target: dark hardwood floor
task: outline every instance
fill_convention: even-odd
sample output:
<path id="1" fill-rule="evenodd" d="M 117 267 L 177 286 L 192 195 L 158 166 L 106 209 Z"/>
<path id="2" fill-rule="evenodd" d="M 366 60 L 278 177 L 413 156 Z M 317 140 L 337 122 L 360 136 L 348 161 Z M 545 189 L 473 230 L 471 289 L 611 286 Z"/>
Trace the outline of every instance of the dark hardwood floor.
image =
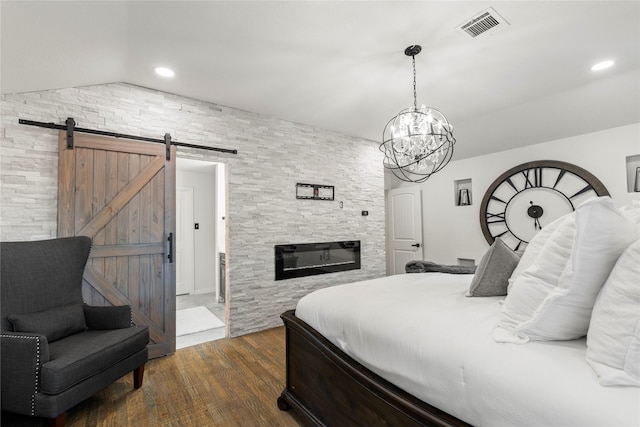
<path id="1" fill-rule="evenodd" d="M 277 427 L 300 426 L 290 412 L 283 412 L 278 409 L 276 401 L 285 385 L 285 327 L 280 327 L 231 339 L 223 339 L 178 350 L 174 355 L 149 361 L 146 366 L 143 386 L 138 390 L 133 389 L 131 373 L 69 411 L 66 425 L 70 427 L 91 426 L 240 426 L 244 427 L 259 426 Z M 43 426 L 45 421 L 2 413 L 2 426 Z"/>

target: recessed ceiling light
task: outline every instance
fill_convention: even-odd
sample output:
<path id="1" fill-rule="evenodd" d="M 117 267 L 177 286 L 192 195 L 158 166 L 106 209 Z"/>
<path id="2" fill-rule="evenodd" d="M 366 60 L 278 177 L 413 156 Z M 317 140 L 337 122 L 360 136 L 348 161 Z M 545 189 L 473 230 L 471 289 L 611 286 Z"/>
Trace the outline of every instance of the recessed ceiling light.
<path id="1" fill-rule="evenodd" d="M 173 77 L 175 76 L 175 72 L 172 70 L 168 68 L 164 67 L 156 67 L 155 70 L 156 73 L 161 76 L 166 77 Z"/>
<path id="2" fill-rule="evenodd" d="M 614 60 L 607 60 L 594 64 L 591 68 L 592 71 L 598 71 L 606 69 L 610 67 L 614 64 Z"/>

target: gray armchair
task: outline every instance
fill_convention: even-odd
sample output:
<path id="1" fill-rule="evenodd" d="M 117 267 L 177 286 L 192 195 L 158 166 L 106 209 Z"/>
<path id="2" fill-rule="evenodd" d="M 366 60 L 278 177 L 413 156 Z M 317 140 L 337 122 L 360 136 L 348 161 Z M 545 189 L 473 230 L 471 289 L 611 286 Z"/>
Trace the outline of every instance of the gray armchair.
<path id="1" fill-rule="evenodd" d="M 99 391 L 129 372 L 133 372 L 135 389 L 141 387 L 145 364 L 148 359 L 149 332 L 147 326 L 132 326 L 130 306 L 92 307 L 82 303 L 82 275 L 92 246 L 89 237 L 71 237 L 41 241 L 0 243 L 1 331 L 0 335 L 1 397 L 2 411 L 51 419 L 51 425 L 64 426 L 67 410 Z"/>

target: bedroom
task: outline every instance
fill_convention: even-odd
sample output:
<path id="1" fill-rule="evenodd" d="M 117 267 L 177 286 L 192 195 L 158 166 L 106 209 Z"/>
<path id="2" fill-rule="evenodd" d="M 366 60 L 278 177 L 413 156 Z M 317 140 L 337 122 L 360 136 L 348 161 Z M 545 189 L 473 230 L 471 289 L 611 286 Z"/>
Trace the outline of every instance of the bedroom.
<path id="1" fill-rule="evenodd" d="M 414 26 L 423 33 L 389 28 L 387 17 L 402 15 L 402 8 L 351 4 L 334 11 L 320 4 L 275 4 L 221 3 L 202 42 L 181 35 L 206 4 L 183 6 L 178 2 L 157 5 L 156 19 L 143 19 L 148 13 L 142 3 L 32 3 L 23 10 L 10 2 L 2 2 L 2 76 L 2 240 L 52 238 L 56 235 L 57 137 L 53 131 L 17 125 L 17 118 L 60 123 L 73 116 L 80 126 L 159 137 L 168 131 L 178 141 L 238 149 L 239 155 L 214 155 L 194 150 L 179 150 L 179 156 L 225 162 L 229 165 L 229 336 L 237 336 L 281 325 L 280 314 L 293 307 L 299 298 L 327 282 L 318 276 L 279 282 L 273 280 L 273 245 L 282 243 L 360 239 L 363 243 L 363 269 L 339 274 L 332 283 L 346 283 L 385 275 L 385 180 L 377 141 L 387 120 L 411 102 L 411 64 L 402 53 L 407 44 L 419 43 L 428 48 L 417 58 L 418 98 L 444 111 L 455 125 L 457 142 L 454 161 L 422 186 L 424 204 L 424 258 L 451 264 L 462 258 L 478 261 L 488 247 L 477 222 L 477 205 L 454 207 L 454 181 L 472 178 L 473 200 L 479 202 L 486 188 L 499 174 L 518 163 L 547 158 L 567 161 L 584 167 L 603 181 L 620 207 L 634 198 L 626 189 L 626 160 L 638 155 L 638 50 L 629 34 L 638 34 L 637 2 L 603 3 L 587 16 L 607 16 L 600 30 L 611 38 L 606 46 L 594 39 L 584 43 L 584 28 L 573 35 L 547 15 L 557 13 L 562 24 L 583 22 L 566 18 L 568 4 L 548 2 L 536 12 L 503 2 L 457 2 L 445 21 L 418 19 L 446 3 L 409 4 L 406 8 L 419 8 Z M 145 75 L 147 68 L 157 65 L 140 49 L 159 36 L 181 41 L 175 57 L 177 79 L 169 81 Z M 463 40 L 454 28 L 466 19 L 492 5 L 511 25 L 485 40 Z M 335 202 L 295 202 L 296 182 L 335 185 Z M 592 60 L 610 52 L 585 53 L 585 46 L 608 47 L 621 49 L 617 67 L 594 78 L 588 69 Z M 202 78 L 178 68 L 181 59 L 194 68 L 208 50 L 233 68 L 215 66 Z M 577 60 L 584 57 L 580 76 L 563 76 L 563 86 L 551 79 L 545 66 Z M 491 44 L 523 33 L 530 48 L 500 55 L 484 55 L 498 49 Z M 276 50 L 272 55 L 282 67 L 272 71 L 261 64 L 263 46 L 260 34 L 272 34 Z M 568 34 L 556 51 L 547 49 L 539 33 L 549 31 L 543 20 L 558 34 Z M 435 83 L 444 77 L 450 60 L 460 64 L 458 82 L 454 87 Z M 367 136 L 329 124 L 329 120 L 368 128 Z M 77 39 L 52 24 L 60 21 L 89 36 Z M 195 83 L 188 92 L 176 94 L 181 75 Z M 353 15 L 370 16 L 365 29 L 354 28 Z M 522 96 L 512 110 L 502 100 L 510 94 Z M 498 73 L 499 69 L 528 76 L 514 81 Z M 462 40 L 452 48 L 435 41 Z M 346 76 L 338 82 L 325 79 L 336 74 Z M 353 111 L 372 111 L 346 120 Z M 58 77 L 43 75 L 42 70 L 58 71 Z M 324 33 L 332 22 L 334 29 L 331 39 Z M 35 26 L 45 34 L 28 35 Z M 355 82 L 367 85 L 355 94 Z M 37 171 L 25 169 L 25 164 L 37 164 Z M 560 123 L 570 126 L 553 134 Z M 464 104 L 471 110 L 453 113 Z M 531 65 L 529 55 L 543 62 Z M 548 126 L 536 126 L 542 121 L 551 120 Z M 127 26 L 125 16 L 137 25 Z M 566 55 L 569 45 L 576 55 Z M 478 50 L 472 60 L 462 60 Z"/>

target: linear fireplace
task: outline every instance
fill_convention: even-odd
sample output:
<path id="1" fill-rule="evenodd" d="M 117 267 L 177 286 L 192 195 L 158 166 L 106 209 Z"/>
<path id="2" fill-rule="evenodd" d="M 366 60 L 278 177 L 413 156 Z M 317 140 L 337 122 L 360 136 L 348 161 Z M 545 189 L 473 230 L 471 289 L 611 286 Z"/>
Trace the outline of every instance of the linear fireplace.
<path id="1" fill-rule="evenodd" d="M 279 280 L 357 269 L 361 269 L 360 248 L 360 241 L 342 241 L 338 242 L 275 245 L 275 280 Z"/>

